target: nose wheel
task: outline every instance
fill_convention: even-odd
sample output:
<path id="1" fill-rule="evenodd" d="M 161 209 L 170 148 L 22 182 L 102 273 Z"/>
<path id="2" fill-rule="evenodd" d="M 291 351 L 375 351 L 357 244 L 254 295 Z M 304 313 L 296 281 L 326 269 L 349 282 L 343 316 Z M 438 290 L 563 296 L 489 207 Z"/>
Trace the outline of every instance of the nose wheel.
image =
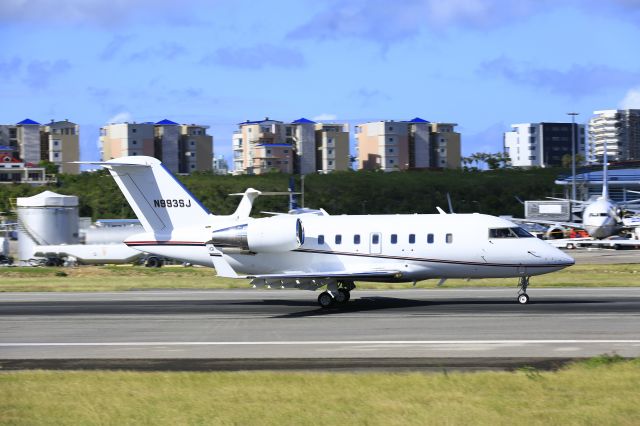
<path id="1" fill-rule="evenodd" d="M 523 305 L 529 303 L 530 298 L 529 297 L 526 292 L 529 284 L 529 281 L 530 277 L 526 276 L 524 276 L 519 278 L 519 292 L 518 297 L 517 299 L 518 303 L 523 304 Z"/>

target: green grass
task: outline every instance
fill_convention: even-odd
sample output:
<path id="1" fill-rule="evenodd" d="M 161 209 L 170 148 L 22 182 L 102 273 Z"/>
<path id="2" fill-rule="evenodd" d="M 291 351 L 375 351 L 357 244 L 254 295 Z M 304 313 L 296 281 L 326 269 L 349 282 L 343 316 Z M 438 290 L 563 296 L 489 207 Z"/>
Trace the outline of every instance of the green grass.
<path id="1" fill-rule="evenodd" d="M 63 268 L 31 267 L 0 268 L 0 292 L 5 291 L 125 291 L 129 290 L 182 288 L 187 289 L 216 289 L 249 288 L 249 281 L 216 277 L 213 268 L 181 267 L 146 268 L 139 266 L 95 266 L 93 267 Z M 577 265 L 555 273 L 533 277 L 531 281 L 531 287 L 599 287 L 640 286 L 640 264 L 615 264 L 613 265 Z M 516 287 L 517 278 L 508 279 L 486 279 L 469 281 L 457 279 L 448 280 L 442 287 L 447 288 L 470 287 Z M 358 289 L 394 289 L 411 288 L 412 284 L 393 284 L 357 282 Z M 429 280 L 418 283 L 417 288 L 435 288 L 438 280 Z"/>
<path id="2" fill-rule="evenodd" d="M 525 369 L 514 372 L 446 373 L 375 373 L 253 372 L 88 372 L 28 371 L 0 373 L 0 424 L 7 425 L 177 425 L 190 424 L 241 425 L 314 425 L 318 424 L 367 425 L 413 425 L 436 424 L 459 425 L 549 425 L 637 425 L 640 418 L 638 391 L 640 387 L 640 362 L 605 357 L 605 361 L 598 360 L 574 364 L 555 373 Z"/>

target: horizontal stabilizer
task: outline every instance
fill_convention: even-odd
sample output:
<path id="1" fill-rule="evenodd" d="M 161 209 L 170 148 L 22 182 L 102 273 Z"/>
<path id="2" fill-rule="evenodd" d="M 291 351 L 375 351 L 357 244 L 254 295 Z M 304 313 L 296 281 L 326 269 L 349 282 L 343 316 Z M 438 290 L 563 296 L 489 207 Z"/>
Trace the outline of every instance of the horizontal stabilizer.
<path id="1" fill-rule="evenodd" d="M 112 166 L 135 166 L 139 167 L 143 166 L 150 167 L 150 164 L 130 163 L 119 162 L 107 161 L 108 162 L 102 161 L 73 161 L 75 162 L 68 162 L 72 164 L 77 164 L 96 165 L 105 167 Z"/>

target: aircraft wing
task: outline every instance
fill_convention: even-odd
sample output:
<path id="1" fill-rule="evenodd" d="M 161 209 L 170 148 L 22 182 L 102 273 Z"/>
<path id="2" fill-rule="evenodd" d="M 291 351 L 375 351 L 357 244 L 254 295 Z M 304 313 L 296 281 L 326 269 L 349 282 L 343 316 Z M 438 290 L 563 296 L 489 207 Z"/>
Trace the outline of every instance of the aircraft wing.
<path id="1" fill-rule="evenodd" d="M 247 275 L 245 278 L 254 279 L 286 279 L 290 280 L 295 279 L 347 279 L 351 280 L 374 279 L 402 278 L 402 272 L 398 270 L 379 270 L 357 271 L 344 271 L 311 272 L 289 271 L 278 274 Z"/>
<path id="2" fill-rule="evenodd" d="M 556 221 L 536 219 L 509 218 L 509 220 L 515 223 L 534 223 L 544 225 L 551 225 L 549 226 L 557 225 L 574 228 L 584 229 L 584 224 L 577 222 L 570 222 Z"/>

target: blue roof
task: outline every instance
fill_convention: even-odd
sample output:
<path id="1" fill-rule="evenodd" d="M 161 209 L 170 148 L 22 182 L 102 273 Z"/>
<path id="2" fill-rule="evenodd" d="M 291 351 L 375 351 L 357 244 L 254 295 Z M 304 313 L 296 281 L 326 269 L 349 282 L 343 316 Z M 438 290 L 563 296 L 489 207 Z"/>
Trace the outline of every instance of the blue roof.
<path id="1" fill-rule="evenodd" d="M 418 117 L 416 117 L 409 121 L 409 123 L 429 123 L 429 121 L 423 119 Z"/>
<path id="2" fill-rule="evenodd" d="M 303 117 L 299 119 L 292 122 L 294 124 L 316 124 L 316 122 Z"/>
<path id="3" fill-rule="evenodd" d="M 640 184 L 640 168 L 628 168 L 616 169 L 608 168 L 608 179 L 609 183 L 624 182 L 632 182 Z M 603 177 L 603 170 L 593 170 L 580 173 L 579 169 L 576 175 L 576 182 L 602 183 Z M 556 179 L 556 184 L 565 185 L 571 182 L 571 174 L 563 174 Z"/>
<path id="4" fill-rule="evenodd" d="M 17 149 L 11 146 L 8 146 L 0 145 L 0 151 L 14 151 Z"/>
<path id="5" fill-rule="evenodd" d="M 37 122 L 28 118 L 23 120 L 22 121 L 17 123 L 17 125 L 39 125 L 41 124 Z"/>
<path id="6" fill-rule="evenodd" d="M 160 121 L 154 124 L 158 125 L 180 125 L 177 123 L 167 119 L 164 119 Z"/>
<path id="7" fill-rule="evenodd" d="M 240 125 L 247 125 L 260 124 L 265 122 L 269 122 L 282 123 L 281 121 L 269 119 L 264 119 L 266 120 L 261 120 L 253 121 L 247 120 L 237 124 Z"/>

